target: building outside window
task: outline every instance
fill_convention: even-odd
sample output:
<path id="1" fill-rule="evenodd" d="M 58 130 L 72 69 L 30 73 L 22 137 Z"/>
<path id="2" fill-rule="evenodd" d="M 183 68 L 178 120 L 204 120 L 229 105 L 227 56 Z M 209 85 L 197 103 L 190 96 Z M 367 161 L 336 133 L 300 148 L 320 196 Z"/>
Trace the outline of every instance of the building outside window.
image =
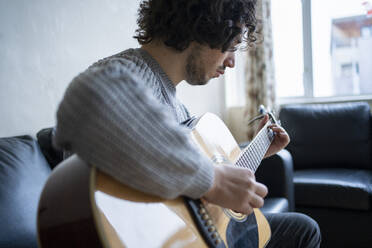
<path id="1" fill-rule="evenodd" d="M 370 51 L 372 48 L 372 18 L 369 18 L 364 15 L 358 15 L 356 16 L 352 16 L 332 19 L 330 52 L 332 71 L 332 91 L 334 95 L 355 95 L 372 94 L 372 55 Z"/>

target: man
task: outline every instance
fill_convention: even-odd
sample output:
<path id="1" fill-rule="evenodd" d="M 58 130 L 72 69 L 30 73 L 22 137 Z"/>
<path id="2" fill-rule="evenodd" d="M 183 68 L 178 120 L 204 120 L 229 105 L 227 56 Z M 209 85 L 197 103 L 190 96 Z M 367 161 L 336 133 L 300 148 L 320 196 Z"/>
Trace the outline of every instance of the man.
<path id="1" fill-rule="evenodd" d="M 56 146 L 75 152 L 84 160 L 124 183 L 138 190 L 170 199 L 183 195 L 193 198 L 203 198 L 212 203 L 247 214 L 251 213 L 253 208 L 262 207 L 268 189 L 257 181 L 250 170 L 229 165 L 214 167 L 211 161 L 199 152 L 189 139 L 189 130 L 179 124 L 189 118 L 189 113 L 176 97 L 176 85 L 184 80 L 193 85 L 202 85 L 224 73 L 226 67 L 234 67 L 234 53 L 242 42 L 249 45 L 255 41 L 256 20 L 255 15 L 256 0 L 149 0 L 141 2 L 138 21 L 139 28 L 135 37 L 143 47 L 136 49 L 130 49 L 99 61 L 75 78 L 68 88 L 57 112 L 57 126 L 54 141 Z M 305 215 L 293 214 L 266 215 L 272 229 L 272 239 L 268 247 L 318 247 L 320 242 L 319 229 L 314 221 Z M 266 155 L 270 156 L 285 147 L 289 141 L 289 137 L 283 128 L 274 124 L 270 128 L 277 134 Z M 244 242 L 244 237 L 237 240 L 237 246 L 241 247 Z M 266 116 L 261 125 L 268 121 Z"/>

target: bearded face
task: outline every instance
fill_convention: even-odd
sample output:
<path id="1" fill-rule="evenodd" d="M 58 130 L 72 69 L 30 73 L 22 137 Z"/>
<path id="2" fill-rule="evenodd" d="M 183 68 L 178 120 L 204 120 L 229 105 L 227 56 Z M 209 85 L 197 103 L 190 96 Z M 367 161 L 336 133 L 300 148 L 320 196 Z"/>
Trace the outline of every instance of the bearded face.
<path id="1" fill-rule="evenodd" d="M 206 71 L 204 66 L 202 62 L 201 52 L 201 48 L 199 46 L 195 46 L 191 51 L 187 59 L 186 64 L 186 80 L 189 84 L 194 85 L 206 85 L 209 80 L 206 76 Z"/>
<path id="2" fill-rule="evenodd" d="M 203 85 L 207 84 L 209 80 L 213 78 L 218 77 L 223 74 L 226 66 L 224 64 L 226 59 L 232 56 L 227 52 L 223 53 L 218 49 L 212 49 L 206 46 L 200 45 L 198 44 L 191 48 L 191 50 L 187 58 L 185 72 L 186 76 L 185 78 L 188 83 L 192 85 Z"/>

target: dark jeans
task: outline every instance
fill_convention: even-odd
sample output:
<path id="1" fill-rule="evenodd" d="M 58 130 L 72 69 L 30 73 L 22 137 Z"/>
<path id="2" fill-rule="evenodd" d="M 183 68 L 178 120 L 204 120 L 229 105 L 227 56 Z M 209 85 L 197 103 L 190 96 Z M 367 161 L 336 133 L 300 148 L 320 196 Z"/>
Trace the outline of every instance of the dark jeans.
<path id="1" fill-rule="evenodd" d="M 288 248 L 294 247 L 303 248 L 316 248 L 320 247 L 321 237 L 320 230 L 318 225 L 313 219 L 306 215 L 298 213 L 281 213 L 277 214 L 264 214 L 270 224 L 272 236 L 267 248 L 279 247 Z"/>
<path id="2" fill-rule="evenodd" d="M 320 246 L 321 236 L 318 224 L 312 219 L 306 215 L 298 213 L 284 213 L 268 214 L 264 214 L 270 225 L 272 234 L 271 239 L 266 248 L 319 248 Z M 240 235 L 235 236 L 234 245 L 231 245 L 235 248 L 245 248 L 252 247 L 252 244 L 248 237 L 248 232 L 252 233 L 249 227 L 245 227 L 240 224 L 230 226 L 232 228 L 231 232 L 235 234 L 239 233 Z M 245 231 L 247 234 L 243 235 Z"/>

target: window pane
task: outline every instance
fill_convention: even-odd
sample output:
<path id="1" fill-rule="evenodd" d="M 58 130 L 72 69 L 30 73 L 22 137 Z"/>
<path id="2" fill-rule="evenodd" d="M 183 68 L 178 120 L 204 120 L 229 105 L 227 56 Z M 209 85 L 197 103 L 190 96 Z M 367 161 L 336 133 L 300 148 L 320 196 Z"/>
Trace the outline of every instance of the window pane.
<path id="1" fill-rule="evenodd" d="M 372 75 L 372 18 L 366 16 L 367 11 L 361 0 L 311 0 L 312 26 L 313 69 L 314 85 L 314 96 L 318 97 L 323 96 L 339 96 L 368 94 L 372 94 L 372 85 L 371 81 Z"/>
<path id="2" fill-rule="evenodd" d="M 271 0 L 272 12 L 272 23 L 273 43 L 275 70 L 277 96 L 279 97 L 304 96 L 303 78 L 303 50 L 302 27 L 302 13 L 301 0 Z"/>

